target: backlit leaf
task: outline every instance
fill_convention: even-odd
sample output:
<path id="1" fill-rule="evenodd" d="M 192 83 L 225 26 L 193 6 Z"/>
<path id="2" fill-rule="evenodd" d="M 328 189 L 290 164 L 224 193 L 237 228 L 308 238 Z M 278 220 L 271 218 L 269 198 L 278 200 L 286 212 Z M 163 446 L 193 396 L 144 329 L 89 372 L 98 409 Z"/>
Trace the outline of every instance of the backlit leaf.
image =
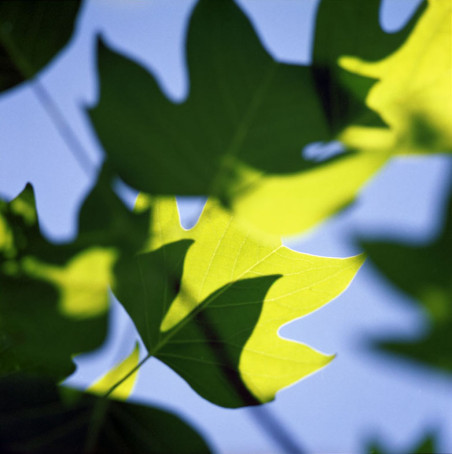
<path id="1" fill-rule="evenodd" d="M 131 354 L 122 361 L 116 365 L 102 377 L 91 385 L 87 390 L 88 392 L 102 396 L 108 392 L 128 374 L 133 369 L 138 366 L 139 360 L 139 347 L 137 343 Z M 126 400 L 131 394 L 136 383 L 138 372 L 138 370 L 132 374 L 118 386 L 109 394 L 109 398 L 114 398 L 120 400 Z"/>
<path id="2" fill-rule="evenodd" d="M 174 369 L 202 396 L 219 405 L 233 407 L 256 404 L 272 400 L 276 392 L 324 366 L 333 358 L 318 352 L 305 345 L 280 338 L 277 333 L 281 326 L 322 306 L 341 293 L 348 285 L 364 259 L 360 256 L 343 259 L 326 258 L 297 253 L 272 240 L 255 238 L 250 231 L 213 201 L 209 201 L 197 225 L 188 232 L 180 227 L 175 200 L 171 198 L 149 198 L 141 195 L 137 202 L 138 209 L 152 207 L 153 217 L 150 241 L 144 251 L 136 257 L 118 262 L 115 292 L 135 323 L 149 354 L 158 358 Z"/>
<path id="3" fill-rule="evenodd" d="M 35 373 L 44 373 L 61 380 L 74 370 L 72 356 L 78 353 L 86 352 L 100 346 L 106 334 L 108 309 L 108 288 L 112 279 L 112 267 L 121 254 L 136 251 L 147 230 L 147 219 L 129 212 L 116 197 L 110 188 L 110 178 L 103 172 L 97 185 L 84 203 L 80 216 L 79 234 L 74 242 L 62 245 L 52 244 L 42 237 L 39 228 L 32 186 L 28 185 L 18 197 L 9 203 L 0 202 L 0 376 L 20 369 Z"/>
<path id="4" fill-rule="evenodd" d="M 292 234 L 311 227 L 350 203 L 360 188 L 389 158 L 385 153 L 344 156 L 319 163 L 303 158 L 301 152 L 308 143 L 333 141 L 350 122 L 383 125 L 380 119 L 369 110 L 364 101 L 373 80 L 357 77 L 336 65 L 341 52 L 354 51 L 360 55 L 364 45 L 353 47 L 348 22 L 352 21 L 357 30 L 367 33 L 372 24 L 372 45 L 380 49 L 377 56 L 384 56 L 403 42 L 412 24 L 399 34 L 388 37 L 378 25 L 378 12 L 374 1 L 363 17 L 359 1 L 348 1 L 343 13 L 335 1 L 322 2 L 318 23 L 313 67 L 281 63 L 276 61 L 265 51 L 247 18 L 231 0 L 199 0 L 191 18 L 187 40 L 187 59 L 190 81 L 190 91 L 187 100 L 175 104 L 165 97 L 156 80 L 144 68 L 112 51 L 101 40 L 98 49 L 100 102 L 88 113 L 107 154 L 115 169 L 128 184 L 147 193 L 162 194 L 212 195 L 255 228 L 278 234 Z M 325 38 L 331 31 L 331 17 L 345 23 L 334 29 L 335 37 L 330 56 L 324 49 Z"/>
<path id="5" fill-rule="evenodd" d="M 388 148 L 397 153 L 430 152 L 452 151 L 452 91 L 451 87 L 452 69 L 452 3 L 448 0 L 428 0 L 428 7 L 405 44 L 394 54 L 377 62 L 368 62 L 366 55 L 359 59 L 349 56 L 343 56 L 340 61 L 341 66 L 358 75 L 374 78 L 380 80 L 372 89 L 367 99 L 368 105 L 380 114 L 391 127 L 391 132 L 364 128 L 352 128 L 342 137 L 345 142 L 355 146 L 370 148 Z"/>

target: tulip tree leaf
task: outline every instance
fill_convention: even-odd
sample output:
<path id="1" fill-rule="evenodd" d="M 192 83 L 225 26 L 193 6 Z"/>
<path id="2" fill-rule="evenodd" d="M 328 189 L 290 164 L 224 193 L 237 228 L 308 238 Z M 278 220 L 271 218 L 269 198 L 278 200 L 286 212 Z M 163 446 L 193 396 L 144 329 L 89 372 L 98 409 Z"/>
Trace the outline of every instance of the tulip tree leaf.
<path id="1" fill-rule="evenodd" d="M 0 452 L 31 454 L 66 453 L 162 453 L 208 453 L 209 449 L 198 433 L 180 418 L 168 412 L 152 407 L 110 400 L 62 387 L 57 387 L 53 382 L 42 379 L 34 379 L 20 375 L 0 379 L 0 392 L 2 396 L 0 403 Z"/>
<path id="2" fill-rule="evenodd" d="M 67 43 L 72 34 L 74 23 L 81 4 L 81 0 L 67 0 L 63 1 L 47 0 L 34 1 L 22 0 L 2 1 L 0 5 L 0 91 L 10 88 L 32 77 L 47 64 Z"/>
<path id="3" fill-rule="evenodd" d="M 100 378 L 93 383 L 87 390 L 89 392 L 97 395 L 102 396 L 108 393 L 109 398 L 113 398 L 119 400 L 127 400 L 133 392 L 138 376 L 138 369 L 125 380 L 122 380 L 129 372 L 138 366 L 139 360 L 139 345 L 137 343 L 130 355 L 116 365 Z"/>
<path id="4" fill-rule="evenodd" d="M 348 122 L 383 124 L 364 104 L 371 80 L 348 73 L 337 66 L 339 52 L 353 51 L 360 52 L 364 46 L 354 48 L 346 36 L 351 30 L 347 27 L 335 28 L 337 42 L 330 56 L 319 50 L 330 28 L 330 20 L 337 12 L 337 1 L 328 1 L 322 4 L 317 26 L 318 43 L 314 57 L 314 67 L 278 63 L 265 51 L 247 18 L 231 0 L 199 0 L 191 19 L 187 41 L 187 56 L 191 91 L 184 102 L 174 103 L 166 98 L 155 79 L 141 66 L 112 51 L 101 40 L 98 49 L 100 101 L 89 113 L 92 123 L 115 170 L 128 184 L 147 193 L 162 194 L 212 195 L 254 227 L 274 234 L 292 234 L 311 227 L 350 203 L 359 189 L 389 158 L 386 154 L 346 155 L 326 162 L 316 163 L 302 157 L 301 150 L 310 143 L 335 139 Z M 361 23 L 352 12 L 357 2 L 348 1 L 346 11 L 339 16 L 347 25 L 352 16 L 358 30 L 366 30 L 369 22 L 375 30 L 379 18 L 373 5 Z M 372 36 L 372 45 L 378 48 L 380 38 L 383 43 L 379 55 L 383 56 L 402 42 L 412 25 L 399 34 L 388 38 L 379 28 Z M 347 112 L 336 108 L 337 104 L 347 106 Z M 326 82 L 325 70 L 332 74 Z"/>
<path id="5" fill-rule="evenodd" d="M 352 56 L 373 61 L 379 60 L 386 57 L 402 45 L 412 31 L 423 11 L 424 2 L 405 27 L 395 33 L 385 33 L 380 26 L 379 13 L 381 0 L 344 0 L 340 2 L 336 0 L 322 0 L 317 14 L 316 29 L 313 57 L 313 69 L 319 93 L 332 129 L 338 132 L 352 123 L 357 123 L 369 126 L 385 126 L 379 117 L 372 111 L 366 109 L 365 100 L 368 92 L 375 82 L 375 78 L 349 72 L 337 64 L 342 56 Z M 360 112 L 361 116 L 356 115 Z"/>
<path id="6" fill-rule="evenodd" d="M 367 99 L 367 104 L 381 116 L 392 129 L 370 131 L 366 128 L 352 128 L 343 137 L 344 141 L 354 147 L 367 148 L 391 148 L 393 152 L 403 154 L 410 153 L 443 152 L 452 150 L 452 92 L 450 84 L 452 67 L 451 37 L 452 31 L 452 4 L 447 0 L 428 1 L 428 6 L 406 43 L 395 54 L 376 62 L 370 61 L 368 56 L 363 55 L 359 58 L 345 56 L 340 59 L 341 66 L 358 75 L 378 79 L 378 83 L 372 88 Z"/>
<path id="7" fill-rule="evenodd" d="M 318 352 L 305 345 L 283 339 L 278 336 L 280 326 L 313 311 L 337 296 L 347 287 L 362 263 L 362 256 L 340 259 L 318 257 L 294 252 L 273 239 L 256 237 L 214 201 L 208 202 L 198 223 L 192 230 L 181 229 L 175 200 L 171 198 L 151 198 L 140 194 L 137 203 L 137 210 L 152 207 L 153 216 L 150 241 L 141 254 L 121 261 L 117 265 L 114 291 L 134 322 L 150 356 L 155 356 L 172 368 L 186 380 L 194 390 L 213 403 L 227 407 L 254 405 L 272 400 L 277 391 L 326 365 L 333 357 Z"/>
<path id="8" fill-rule="evenodd" d="M 148 219 L 129 212 L 116 197 L 109 187 L 110 181 L 105 173 L 100 176 L 99 182 L 85 202 L 80 215 L 79 236 L 74 242 L 63 245 L 54 245 L 41 236 L 32 188 L 29 184 L 18 197 L 9 203 L 0 201 L 0 376 L 19 370 L 49 375 L 61 380 L 74 370 L 72 356 L 79 353 L 90 351 L 100 346 L 106 336 L 108 309 L 108 288 L 112 278 L 112 267 L 121 254 L 136 251 L 147 230 Z"/>
<path id="9" fill-rule="evenodd" d="M 434 242 L 426 246 L 412 246 L 390 242 L 364 241 L 363 245 L 370 259 L 385 276 L 395 285 L 410 296 L 424 308 L 430 320 L 430 327 L 427 333 L 421 338 L 411 341 L 391 340 L 378 343 L 383 349 L 452 373 L 452 258 L 450 252 L 452 248 L 452 194 L 449 201 L 446 219 L 442 232 Z"/>

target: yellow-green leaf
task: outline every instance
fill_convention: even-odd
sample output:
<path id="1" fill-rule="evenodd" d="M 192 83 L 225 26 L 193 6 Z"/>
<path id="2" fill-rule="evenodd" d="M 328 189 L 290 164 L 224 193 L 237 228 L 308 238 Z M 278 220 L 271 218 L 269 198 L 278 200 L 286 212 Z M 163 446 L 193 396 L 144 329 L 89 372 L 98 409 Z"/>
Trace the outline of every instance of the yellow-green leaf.
<path id="1" fill-rule="evenodd" d="M 49 242 L 41 235 L 32 186 L 28 185 L 20 195 L 9 203 L 0 201 L 0 376 L 16 371 L 25 371 L 43 374 L 58 380 L 65 378 L 75 369 L 72 359 L 74 355 L 98 348 L 105 338 L 108 322 L 108 291 L 112 277 L 112 270 L 117 258 L 126 253 L 131 254 L 139 249 L 148 229 L 148 215 L 138 215 L 128 211 L 111 189 L 111 176 L 105 170 L 101 173 L 98 183 L 86 200 L 81 210 L 78 237 L 72 242 L 56 245 Z"/>
<path id="2" fill-rule="evenodd" d="M 371 152 L 357 153 L 338 160 L 334 160 L 308 172 L 302 172 L 292 175 L 256 176 L 248 187 L 234 197 L 231 206 L 236 215 L 249 224 L 249 228 L 253 228 L 277 235 L 293 235 L 309 229 L 324 221 L 355 200 L 356 195 L 362 188 L 386 163 L 389 157 L 389 153 Z"/>
<path id="3" fill-rule="evenodd" d="M 156 356 L 180 374 L 200 394 L 216 404 L 231 407 L 262 403 L 273 399 L 277 391 L 324 366 L 333 357 L 318 352 L 305 345 L 280 338 L 278 332 L 280 327 L 319 308 L 340 294 L 348 285 L 363 262 L 362 256 L 340 259 L 318 257 L 295 252 L 268 238 L 258 237 L 213 201 L 209 201 L 197 225 L 188 231 L 181 228 L 174 198 L 149 198 L 141 194 L 137 203 L 140 208 L 151 206 L 153 211 L 152 230 L 147 248 L 134 259 L 124 261 L 118 265 L 115 292 L 134 321 L 150 355 Z"/>
<path id="4" fill-rule="evenodd" d="M 364 148 L 388 148 L 397 153 L 430 152 L 452 151 L 452 38 L 452 3 L 448 0 L 429 0 L 427 9 L 419 21 L 406 43 L 394 54 L 377 62 L 367 62 L 349 55 L 342 56 L 340 63 L 342 67 L 356 74 L 379 79 L 378 83 L 372 88 L 367 99 L 368 105 L 380 114 L 391 127 L 391 131 L 358 127 L 349 129 L 342 137 L 344 141 L 352 146 Z"/>
<path id="5" fill-rule="evenodd" d="M 109 394 L 109 397 L 119 400 L 127 400 L 133 391 L 138 375 L 138 369 L 123 381 L 124 377 L 138 365 L 139 361 L 139 347 L 138 342 L 131 353 L 123 360 L 118 363 L 109 371 L 99 379 L 94 382 L 87 390 L 88 392 L 102 396 L 106 394 L 111 389 L 115 387 L 113 391 Z M 114 386 L 118 383 L 121 383 L 116 387 Z"/>

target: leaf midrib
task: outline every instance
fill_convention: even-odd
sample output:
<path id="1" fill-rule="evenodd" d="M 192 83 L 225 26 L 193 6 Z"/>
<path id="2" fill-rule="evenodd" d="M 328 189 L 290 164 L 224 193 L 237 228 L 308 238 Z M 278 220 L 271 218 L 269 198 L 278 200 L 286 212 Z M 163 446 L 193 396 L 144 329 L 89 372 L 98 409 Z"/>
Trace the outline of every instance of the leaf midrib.
<path id="1" fill-rule="evenodd" d="M 195 308 L 175 326 L 169 330 L 168 330 L 166 335 L 164 334 L 154 348 L 149 350 L 148 357 L 156 356 L 160 350 L 162 348 L 169 342 L 171 338 L 175 336 L 184 326 L 190 322 L 209 305 L 229 289 L 234 284 L 239 281 L 254 268 L 266 260 L 284 246 L 280 245 L 274 249 L 261 259 L 245 270 L 233 280 L 224 285 L 219 289 L 218 289 L 202 303 L 197 304 Z M 185 296 L 190 297 L 187 293 Z"/>
<path id="2" fill-rule="evenodd" d="M 221 160 L 220 169 L 210 188 L 209 194 L 215 196 L 221 195 L 222 180 L 227 176 L 227 170 L 230 166 L 232 158 L 238 155 L 242 149 L 243 144 L 245 140 L 251 124 L 254 119 L 259 107 L 262 103 L 272 81 L 279 67 L 277 62 L 271 61 L 266 73 L 256 88 L 246 111 L 242 116 L 235 129 L 231 137 L 229 144 L 226 148 Z"/>

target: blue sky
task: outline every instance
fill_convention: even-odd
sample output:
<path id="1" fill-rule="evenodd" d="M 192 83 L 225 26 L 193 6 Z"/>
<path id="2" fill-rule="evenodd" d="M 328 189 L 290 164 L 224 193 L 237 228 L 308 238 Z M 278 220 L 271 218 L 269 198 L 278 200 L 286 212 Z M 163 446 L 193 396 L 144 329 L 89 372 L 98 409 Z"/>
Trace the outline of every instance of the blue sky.
<path id="1" fill-rule="evenodd" d="M 392 449 L 406 449 L 427 430 L 440 429 L 440 450 L 452 453 L 452 434 L 445 429 L 452 426 L 451 381 L 437 373 L 368 350 L 366 344 L 371 337 L 387 333 L 410 337 L 425 327 L 425 319 L 409 300 L 380 277 L 367 263 L 344 294 L 324 308 L 281 329 L 282 336 L 307 343 L 324 352 L 339 354 L 332 364 L 316 374 L 281 392 L 269 408 L 308 452 L 363 452 L 365 441 L 377 435 Z M 93 0 L 85 2 L 75 37 L 68 48 L 39 77 L 71 125 L 94 165 L 90 176 L 81 169 L 33 93 L 31 82 L 0 96 L 0 194 L 6 198 L 14 197 L 29 180 L 35 185 L 42 229 L 54 241 L 66 241 L 75 235 L 77 210 L 92 184 L 102 157 L 102 151 L 82 107 L 95 103 L 98 91 L 93 50 L 95 34 L 101 32 L 111 46 L 135 58 L 156 74 L 164 90 L 173 99 L 183 99 L 188 89 L 182 46 L 187 18 L 194 0 L 152 0 L 146 1 Z M 396 159 L 368 184 L 353 207 L 302 238 L 286 240 L 287 245 L 302 252 L 331 256 L 346 256 L 359 252 L 354 240 L 356 235 L 389 236 L 412 241 L 425 241 L 434 236 L 442 213 L 446 185 L 450 177 L 451 163 L 446 157 Z M 249 410 L 225 410 L 202 400 L 175 374 L 156 360 L 151 360 L 143 367 L 134 397 L 173 410 L 194 422 L 219 453 L 252 453 L 279 452 L 277 447 L 255 423 Z M 267 49 L 279 60 L 309 63 L 313 32 L 313 20 L 318 2 L 314 0 L 249 0 L 240 2 L 251 16 Z M 129 351 L 137 337 L 121 306 L 113 304 L 112 335 L 100 354 L 80 360 L 80 370 L 72 383 L 89 383 Z M 380 16 L 384 27 L 393 31 L 404 22 L 418 2 L 413 0 L 385 0 Z M 183 220 L 190 222 L 197 209 L 192 200 L 181 202 Z"/>

